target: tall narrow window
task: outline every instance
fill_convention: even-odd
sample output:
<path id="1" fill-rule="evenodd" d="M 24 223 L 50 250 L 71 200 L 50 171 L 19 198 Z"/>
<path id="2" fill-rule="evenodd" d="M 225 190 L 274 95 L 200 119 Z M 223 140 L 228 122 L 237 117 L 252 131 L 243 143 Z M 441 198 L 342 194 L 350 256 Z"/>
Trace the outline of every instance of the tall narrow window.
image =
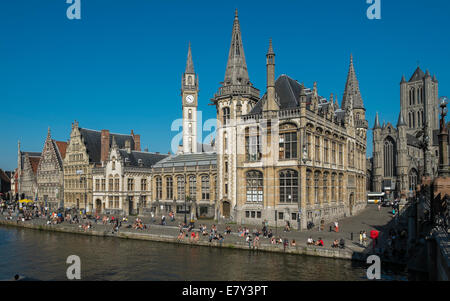
<path id="1" fill-rule="evenodd" d="M 202 176 L 201 179 L 202 183 L 201 181 L 202 196 L 202 200 L 209 200 L 210 198 L 210 185 L 209 176 Z"/>
<path id="2" fill-rule="evenodd" d="M 307 202 L 308 204 L 312 204 L 311 191 L 312 174 L 311 170 L 307 170 L 306 175 L 306 194 Z"/>
<path id="3" fill-rule="evenodd" d="M 279 176 L 280 182 L 280 203 L 294 203 L 298 202 L 298 172 L 294 170 L 285 170 L 280 172 Z"/>
<path id="4" fill-rule="evenodd" d="M 329 201 L 328 196 L 328 172 L 324 172 L 323 177 L 323 202 L 327 202 Z"/>
<path id="5" fill-rule="evenodd" d="M 387 177 L 391 177 L 395 176 L 396 162 L 396 148 L 394 140 L 389 137 L 385 140 L 384 145 L 384 176 Z"/>
<path id="6" fill-rule="evenodd" d="M 247 198 L 247 202 L 258 203 L 262 203 L 263 201 L 263 176 L 262 172 L 256 171 L 251 171 L 246 173 L 246 186 Z"/>
<path id="7" fill-rule="evenodd" d="M 320 172 L 316 171 L 314 175 L 314 200 L 317 205 L 319 202 L 319 182 Z"/>
<path id="8" fill-rule="evenodd" d="M 321 137 L 317 136 L 315 138 L 315 161 L 318 162 L 320 161 L 320 138 Z"/>
<path id="9" fill-rule="evenodd" d="M 156 196 L 157 200 L 163 199 L 162 198 L 162 182 L 161 177 L 156 177 Z"/>
<path id="10" fill-rule="evenodd" d="M 224 107 L 222 111 L 223 113 L 223 124 L 224 126 L 228 124 L 230 119 L 230 109 L 229 107 L 225 107 L 225 109 Z"/>
<path id="11" fill-rule="evenodd" d="M 192 200 L 196 200 L 196 178 L 195 176 L 191 176 L 190 178 L 189 176 L 189 195 L 191 199 Z"/>
<path id="12" fill-rule="evenodd" d="M 173 181 L 172 177 L 167 177 L 166 180 L 166 191 L 167 199 L 169 199 L 169 200 L 173 199 Z"/>
<path id="13" fill-rule="evenodd" d="M 184 200 L 185 198 L 185 188 L 184 177 L 182 176 L 178 176 L 177 179 L 177 199 L 180 200 Z"/>
<path id="14" fill-rule="evenodd" d="M 280 127 L 279 142 L 279 159 L 293 159 L 297 158 L 297 132 L 295 127 L 291 125 L 287 124 Z"/>
<path id="15" fill-rule="evenodd" d="M 245 133 L 245 139 L 246 157 L 247 161 L 259 161 L 261 158 L 260 140 L 259 129 L 255 127 L 251 127 L 253 128 L 246 128 Z"/>

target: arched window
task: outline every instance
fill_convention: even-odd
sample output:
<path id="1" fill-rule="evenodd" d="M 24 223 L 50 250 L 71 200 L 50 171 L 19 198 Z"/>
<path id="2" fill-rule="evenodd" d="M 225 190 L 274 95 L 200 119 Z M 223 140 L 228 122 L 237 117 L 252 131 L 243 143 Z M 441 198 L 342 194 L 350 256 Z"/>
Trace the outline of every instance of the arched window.
<path id="1" fill-rule="evenodd" d="M 194 176 L 190 176 L 189 179 L 189 195 L 191 199 L 192 200 L 196 200 L 196 177 Z"/>
<path id="2" fill-rule="evenodd" d="M 421 113 L 419 110 L 417 113 L 417 124 L 419 128 L 421 125 Z"/>
<path id="3" fill-rule="evenodd" d="M 228 124 L 230 117 L 230 109 L 229 107 L 225 107 L 222 109 L 223 115 L 223 124 L 224 126 Z"/>
<path id="4" fill-rule="evenodd" d="M 180 200 L 184 200 L 185 198 L 185 188 L 184 177 L 182 176 L 178 176 L 177 179 L 177 199 Z"/>
<path id="5" fill-rule="evenodd" d="M 294 170 L 284 170 L 279 173 L 280 187 L 280 203 L 294 203 L 298 202 L 298 172 Z"/>
<path id="6" fill-rule="evenodd" d="M 156 196 L 157 200 L 163 199 L 162 198 L 162 181 L 161 177 L 156 177 Z"/>
<path id="7" fill-rule="evenodd" d="M 174 199 L 173 198 L 173 181 L 172 177 L 167 177 L 166 180 L 166 195 L 168 200 Z"/>
<path id="8" fill-rule="evenodd" d="M 417 170 L 413 168 L 413 169 L 410 170 L 409 175 L 409 190 L 411 191 L 415 191 L 418 181 L 418 174 Z"/>
<path id="9" fill-rule="evenodd" d="M 209 200 L 210 198 L 210 183 L 209 176 L 202 176 L 201 179 L 202 198 L 202 200 Z"/>
<path id="10" fill-rule="evenodd" d="M 262 172 L 258 171 L 250 171 L 246 173 L 246 184 L 247 202 L 258 203 L 262 203 L 263 201 L 263 176 Z"/>
<path id="11" fill-rule="evenodd" d="M 396 175 L 395 170 L 396 172 L 396 148 L 395 141 L 390 137 L 389 137 L 385 139 L 384 146 L 384 176 L 387 177 L 392 177 Z"/>
<path id="12" fill-rule="evenodd" d="M 192 76 L 188 76 L 188 85 L 192 85 L 193 80 L 192 82 Z"/>
<path id="13" fill-rule="evenodd" d="M 117 190 L 117 193 L 120 189 L 119 184 L 120 178 L 119 180 L 119 175 L 116 174 L 115 177 L 114 182 L 114 186 L 116 192 Z"/>

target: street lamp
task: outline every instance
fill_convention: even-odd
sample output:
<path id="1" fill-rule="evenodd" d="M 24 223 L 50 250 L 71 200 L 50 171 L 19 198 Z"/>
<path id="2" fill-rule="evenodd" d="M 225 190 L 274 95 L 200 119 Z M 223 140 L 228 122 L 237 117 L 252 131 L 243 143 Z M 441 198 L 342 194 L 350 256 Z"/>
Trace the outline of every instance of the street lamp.
<path id="1" fill-rule="evenodd" d="M 423 176 L 425 177 L 429 176 L 428 170 L 427 167 L 427 152 L 429 149 L 429 141 L 430 139 L 428 135 L 428 121 L 425 121 L 422 130 L 421 130 L 416 134 L 416 138 L 422 138 L 419 142 L 419 147 L 423 152 L 423 161 L 424 159 L 423 166 Z"/>

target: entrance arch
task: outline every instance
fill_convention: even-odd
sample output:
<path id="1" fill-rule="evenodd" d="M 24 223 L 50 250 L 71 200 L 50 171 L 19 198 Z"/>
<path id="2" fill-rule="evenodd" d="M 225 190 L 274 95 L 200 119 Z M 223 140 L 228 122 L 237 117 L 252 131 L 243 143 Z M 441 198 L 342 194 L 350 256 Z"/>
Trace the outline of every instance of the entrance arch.
<path id="1" fill-rule="evenodd" d="M 95 204 L 96 213 L 99 214 L 102 212 L 102 203 L 100 199 L 97 199 Z"/>
<path id="2" fill-rule="evenodd" d="M 228 201 L 223 201 L 222 206 L 222 213 L 224 217 L 225 215 L 225 218 L 229 218 L 230 217 L 231 207 L 230 202 Z"/>
<path id="3" fill-rule="evenodd" d="M 351 193 L 349 197 L 349 208 L 350 216 L 354 215 L 353 214 L 354 198 L 354 193 Z"/>

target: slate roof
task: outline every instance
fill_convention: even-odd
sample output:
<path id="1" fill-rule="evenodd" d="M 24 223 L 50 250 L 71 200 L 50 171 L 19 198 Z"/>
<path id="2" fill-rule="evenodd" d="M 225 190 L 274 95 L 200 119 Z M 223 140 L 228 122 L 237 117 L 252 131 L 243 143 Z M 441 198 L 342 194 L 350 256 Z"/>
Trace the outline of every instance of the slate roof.
<path id="1" fill-rule="evenodd" d="M 11 181 L 8 175 L 1 169 L 0 170 L 0 179 L 8 183 L 12 182 Z"/>
<path id="2" fill-rule="evenodd" d="M 217 165 L 217 153 L 197 153 L 195 154 L 179 154 L 170 156 L 162 160 L 153 166 L 156 167 L 162 167 L 183 166 L 188 165 L 192 166 L 199 165 Z"/>
<path id="3" fill-rule="evenodd" d="M 279 76 L 275 82 L 275 94 L 276 100 L 279 105 L 280 110 L 294 108 L 299 108 L 300 104 L 300 98 L 301 84 L 297 81 L 284 74 Z M 249 114 L 261 114 L 263 106 L 267 98 L 267 93 L 265 93 L 259 102 L 258 101 Z M 304 91 L 307 98 L 307 102 L 310 102 L 312 95 L 312 90 L 305 87 Z M 319 105 L 325 103 L 326 99 L 319 96 Z"/>
<path id="4" fill-rule="evenodd" d="M 169 156 L 166 154 L 162 154 L 146 152 L 135 151 L 131 151 L 129 154 L 126 149 L 119 149 L 120 156 L 122 157 L 125 163 L 125 166 L 141 167 L 145 167 L 149 168 L 151 167 L 158 162 Z"/>
<path id="5" fill-rule="evenodd" d="M 97 163 L 101 162 L 101 131 L 92 130 L 88 129 L 80 128 L 80 132 L 86 146 L 89 157 L 89 161 L 92 162 Z M 109 136 L 109 143 L 111 147 L 113 136 L 119 149 L 125 148 L 125 141 L 130 139 L 131 145 L 131 149 L 134 149 L 135 147 L 133 136 L 131 135 L 118 134 L 110 133 Z"/>
<path id="6" fill-rule="evenodd" d="M 409 81 L 410 82 L 418 81 L 423 79 L 425 77 L 425 73 L 419 68 L 421 67 L 417 67 L 417 68 L 411 77 Z"/>

